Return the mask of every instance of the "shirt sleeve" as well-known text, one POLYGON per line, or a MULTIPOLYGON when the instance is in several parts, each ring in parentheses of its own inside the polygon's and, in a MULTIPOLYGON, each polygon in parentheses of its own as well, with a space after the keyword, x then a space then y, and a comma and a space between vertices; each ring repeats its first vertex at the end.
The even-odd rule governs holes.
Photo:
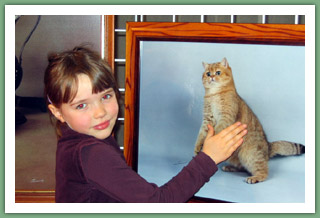
POLYGON ((99 190, 109 196, 121 202, 137 202, 141 203, 150 202, 185 202, 193 196, 210 178, 218 169, 213 160, 208 156, 202 152, 201 152, 190 161, 188 165, 183 168, 179 173, 163 186, 159 187, 155 184, 148 182, 128 166, 120 153, 110 146, 97 144, 85 147, 81 152, 81 162, 84 173, 87 178, 87 180, 99 190))

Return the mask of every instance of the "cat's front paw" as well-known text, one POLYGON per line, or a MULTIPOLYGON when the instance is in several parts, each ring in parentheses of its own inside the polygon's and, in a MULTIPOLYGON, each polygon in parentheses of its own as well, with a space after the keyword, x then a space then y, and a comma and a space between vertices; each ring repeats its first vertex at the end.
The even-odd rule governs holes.
POLYGON ((195 156, 201 151, 201 147, 199 148, 200 147, 196 147, 194 151, 194 156, 195 156))
POLYGON ((203 145, 199 143, 197 143, 194 149, 194 155, 197 155, 202 149, 202 147, 203 145))

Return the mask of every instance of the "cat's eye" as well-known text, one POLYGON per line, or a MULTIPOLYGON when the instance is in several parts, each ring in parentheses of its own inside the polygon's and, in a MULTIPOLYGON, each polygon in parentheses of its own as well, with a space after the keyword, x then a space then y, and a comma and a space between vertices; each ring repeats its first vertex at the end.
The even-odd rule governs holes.
POLYGON ((205 74, 209 77, 210 76, 210 72, 208 72, 205 74))
POLYGON ((221 73, 221 71, 216 71, 216 75, 220 75, 221 73))

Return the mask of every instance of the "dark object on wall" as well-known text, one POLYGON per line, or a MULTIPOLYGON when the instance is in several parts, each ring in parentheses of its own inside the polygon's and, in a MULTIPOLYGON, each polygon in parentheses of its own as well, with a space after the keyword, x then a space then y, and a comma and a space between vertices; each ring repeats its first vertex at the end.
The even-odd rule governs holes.
MULTIPOLYGON (((15 91, 19 87, 22 80, 23 75, 22 62, 22 54, 25 46, 29 40, 31 36, 37 27, 40 21, 41 16, 38 16, 38 18, 35 25, 26 39, 21 48, 19 58, 15 57, 15 91)), ((22 97, 16 96, 16 107, 23 107, 40 108, 41 111, 46 112, 46 108, 44 99, 42 98, 26 97, 22 97)), ((15 123, 16 125, 20 125, 26 122, 27 120, 25 116, 20 112, 16 109, 15 112, 15 123)), ((19 14, 16 18, 15 23, 17 23, 17 22, 21 17, 19 14)))
POLYGON ((16 56, 15 59, 15 91, 19 86, 20 84, 22 79, 23 71, 21 66, 16 56))
MULTIPOLYGON (((21 65, 20 65, 18 60, 16 56, 15 58, 15 91, 19 86, 20 84, 22 79, 23 71, 21 65)), ((27 120, 25 116, 20 112, 17 110, 15 110, 15 123, 16 125, 20 125, 26 122, 27 120)))

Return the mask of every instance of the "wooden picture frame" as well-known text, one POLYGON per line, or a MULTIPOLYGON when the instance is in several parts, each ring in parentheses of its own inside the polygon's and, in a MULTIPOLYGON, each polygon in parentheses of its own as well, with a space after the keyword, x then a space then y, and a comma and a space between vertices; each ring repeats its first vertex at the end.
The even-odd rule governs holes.
POLYGON ((138 140, 138 136, 139 86, 139 45, 140 41, 172 41, 195 42, 208 42, 225 43, 248 44, 282 45, 301 46, 305 45, 305 25, 287 24, 252 24, 218 23, 174 23, 152 22, 143 22, 139 23, 133 22, 128 22, 126 29, 127 33, 126 42, 126 60, 125 107, 124 142, 124 154, 127 162, 133 169, 137 170, 138 140))
MULTIPOLYGON (((134 23, 129 22, 126 29, 127 33, 126 49, 126 62, 125 105, 124 142, 124 153, 127 163, 136 171, 138 171, 139 141, 139 110, 140 68, 140 42, 147 41, 189 42, 201 42, 218 43, 260 45, 276 45, 305 46, 305 25, 279 24, 241 24, 219 23, 156 23, 150 22, 134 23)), ((218 198, 214 199, 206 197, 194 197, 188 202, 229 202, 218 198)))

